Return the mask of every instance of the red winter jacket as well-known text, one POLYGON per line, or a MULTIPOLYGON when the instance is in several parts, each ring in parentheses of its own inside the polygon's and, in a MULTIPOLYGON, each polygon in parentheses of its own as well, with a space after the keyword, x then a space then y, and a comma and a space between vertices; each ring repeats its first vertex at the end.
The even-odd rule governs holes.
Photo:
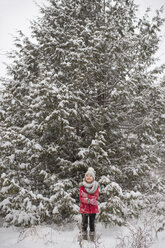
POLYGON ((79 195, 80 201, 80 213, 85 213, 90 214, 99 213, 98 205, 94 206, 96 205, 88 204, 88 199, 93 199, 98 200, 99 192, 99 187, 97 187, 97 189, 95 193, 94 194, 90 194, 86 192, 88 191, 85 190, 84 186, 80 186, 80 191, 79 195), (87 193, 87 198, 82 197, 82 192, 83 192, 87 193))

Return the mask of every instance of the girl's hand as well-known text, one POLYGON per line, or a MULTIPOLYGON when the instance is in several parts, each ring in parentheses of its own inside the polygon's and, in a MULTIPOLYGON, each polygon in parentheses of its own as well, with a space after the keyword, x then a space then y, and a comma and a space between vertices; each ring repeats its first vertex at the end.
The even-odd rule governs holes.
POLYGON ((90 199, 89 202, 89 204, 97 206, 98 205, 98 201, 94 199, 90 199))
POLYGON ((82 191, 81 193, 82 197, 87 198, 88 196, 88 194, 82 191))

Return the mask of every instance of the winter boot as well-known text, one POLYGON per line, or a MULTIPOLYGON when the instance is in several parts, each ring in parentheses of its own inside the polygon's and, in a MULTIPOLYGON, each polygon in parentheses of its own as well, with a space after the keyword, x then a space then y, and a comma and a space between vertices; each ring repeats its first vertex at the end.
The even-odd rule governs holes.
POLYGON ((95 238, 95 232, 93 231, 92 233, 90 230, 89 236, 91 241, 94 242, 95 238))
POLYGON ((82 239, 84 240, 88 240, 87 231, 82 231, 82 239))

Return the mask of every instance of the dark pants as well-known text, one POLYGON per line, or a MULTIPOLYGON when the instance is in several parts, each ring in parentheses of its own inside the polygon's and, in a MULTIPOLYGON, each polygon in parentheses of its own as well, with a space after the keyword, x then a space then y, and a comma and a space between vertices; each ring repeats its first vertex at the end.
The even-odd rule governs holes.
POLYGON ((95 218, 96 214, 82 214, 82 231, 87 231, 88 223, 88 217, 89 219, 89 223, 90 231, 93 232, 95 231, 95 218))

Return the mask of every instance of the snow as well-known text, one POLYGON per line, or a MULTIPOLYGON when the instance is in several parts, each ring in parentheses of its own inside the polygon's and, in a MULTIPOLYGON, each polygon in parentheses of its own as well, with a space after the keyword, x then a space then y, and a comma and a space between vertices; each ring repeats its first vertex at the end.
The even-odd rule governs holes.
MULTIPOLYGON (((11 227, 6 229, 7 228, 0 228, 0 244, 1 248, 10 248, 8 247, 17 248, 27 248, 31 247, 40 248, 50 248, 54 247, 59 248, 66 248, 70 247, 71 248, 75 248, 79 247, 78 238, 79 231, 77 226, 68 225, 69 226, 63 227, 61 228, 55 225, 53 226, 38 226, 31 228, 24 229, 11 227)), ((100 244, 99 248, 100 247, 109 247, 109 244, 114 245, 115 245, 116 242, 114 238, 114 230, 108 231, 110 230, 106 229, 104 231, 104 243, 100 244)), ((100 232, 103 226, 99 226, 98 232, 100 232)), ((88 247, 86 243, 86 248, 88 247)), ((101 240, 103 239, 101 236, 101 240)))
POLYGON ((163 232, 159 233, 158 237, 158 241, 155 241, 153 244, 153 246, 152 244, 150 248, 164 248, 165 246, 165 229, 163 232))
MULTIPOLYGON (((35 226, 30 228, 12 227, 7 228, 1 227, 0 230, 0 248, 27 248, 31 247, 40 248, 69 248, 67 247, 74 248, 79 248, 80 246, 78 242, 79 232, 78 225, 74 224, 68 224, 63 226, 59 226, 55 225, 43 225, 35 226)), ((109 227, 105 228, 101 223, 97 223, 96 227, 97 231, 98 242, 97 247, 104 248, 116 248, 119 241, 119 237, 125 236, 129 236, 129 227, 109 227)), ((158 239, 155 239, 150 247, 151 248, 164 248, 165 236, 165 231, 158 233, 158 239)), ((95 247, 90 241, 85 241, 83 248, 91 248, 95 247)))

